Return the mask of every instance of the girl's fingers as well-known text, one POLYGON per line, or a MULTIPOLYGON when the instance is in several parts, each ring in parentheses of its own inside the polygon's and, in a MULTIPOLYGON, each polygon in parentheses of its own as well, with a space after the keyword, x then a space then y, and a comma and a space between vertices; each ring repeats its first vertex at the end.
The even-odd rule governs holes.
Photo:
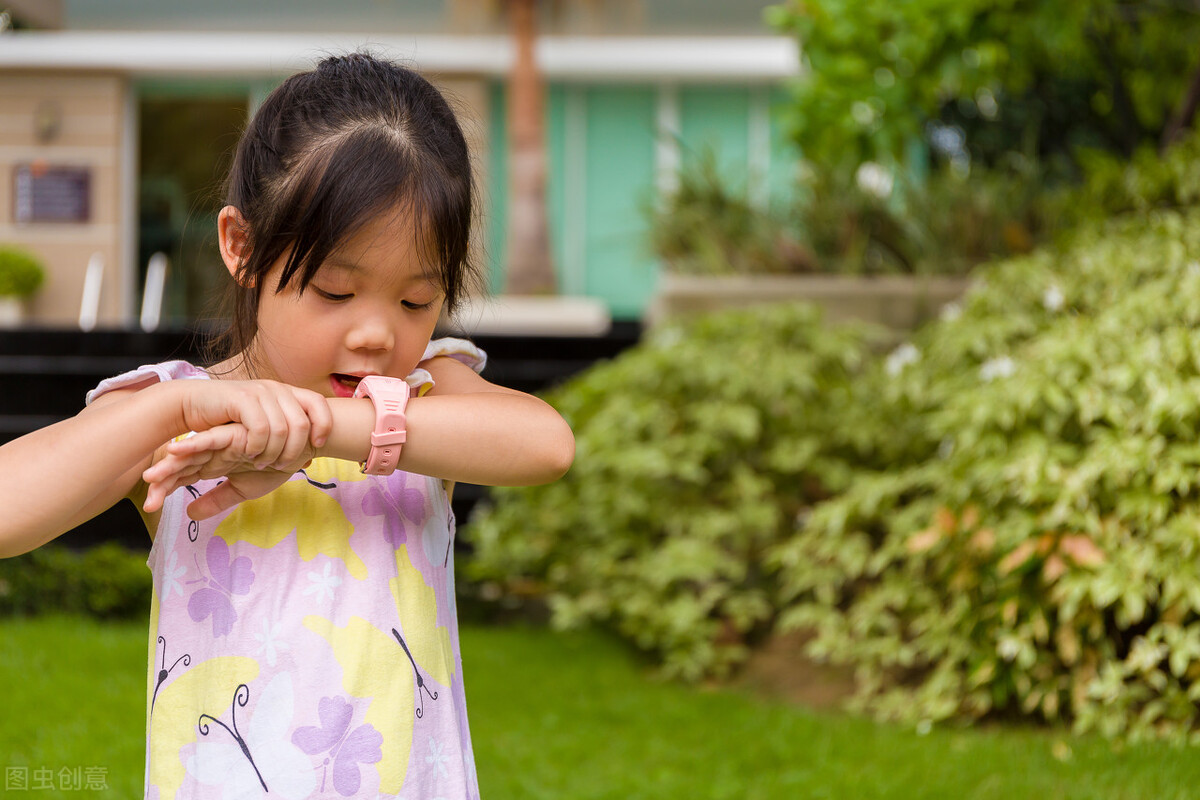
POLYGON ((230 449, 246 456, 249 447, 247 429, 239 423, 228 423, 195 434, 167 445, 168 454, 182 456, 230 449))
POLYGON ((143 481, 150 483, 163 481, 172 474, 186 468, 198 467, 211 460, 208 453, 200 453, 196 454, 169 454, 143 472, 142 477, 143 481))
POLYGON ((240 493, 228 480, 221 484, 190 503, 187 507, 187 513, 190 518, 197 521, 202 521, 215 515, 242 502, 248 498, 240 493))
POLYGON ((274 462, 279 456, 287 442, 289 427, 288 416, 281 406, 279 397, 270 393, 261 399, 261 407, 266 419, 267 429, 261 448, 255 453, 247 453, 253 460, 256 466, 260 467, 274 462))
POLYGON ((187 484, 194 479, 194 474, 184 472, 169 476, 165 479, 149 483, 146 500, 143 504, 143 509, 148 513, 153 513, 161 509, 167 497, 177 489, 187 484))
POLYGON ((311 424, 308 412, 296 395, 290 392, 280 397, 279 407, 285 417, 287 425, 281 449, 274 459, 268 461, 265 457, 257 460, 255 465, 260 467, 271 466, 278 469, 285 469, 295 463, 308 448, 311 428, 311 424))
POLYGON ((303 390, 297 390, 296 395, 298 401, 305 411, 310 424, 310 440, 312 445, 317 448, 322 447, 326 442, 332 430, 333 424, 333 417, 326 398, 314 392, 303 390))

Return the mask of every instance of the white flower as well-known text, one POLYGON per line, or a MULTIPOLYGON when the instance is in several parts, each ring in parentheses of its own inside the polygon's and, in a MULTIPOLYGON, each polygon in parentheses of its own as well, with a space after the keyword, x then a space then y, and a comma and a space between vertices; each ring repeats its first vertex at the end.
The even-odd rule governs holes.
POLYGON ((980 366, 980 376, 982 380, 989 382, 999 378, 1006 378, 1012 376, 1015 372, 1016 366, 1014 361, 1009 356, 1001 356, 989 360, 980 366))
POLYGON ((169 555, 166 568, 164 572, 161 601, 165 601, 170 596, 173 591, 182 596, 183 592, 182 586, 179 579, 185 575, 187 571, 186 567, 178 565, 178 552, 172 551, 169 555))
POLYGON ((962 313, 962 307, 960 303, 956 302, 949 302, 942 306, 939 316, 942 321, 950 322, 958 319, 962 313))
POLYGON ((1021 651, 1022 647, 1020 642, 1017 638, 1010 636, 1006 636, 999 641, 997 647, 998 654, 1006 661, 1011 662, 1017 658, 1021 651))
POLYGON ((319 575, 314 572, 308 573, 308 577, 313 583, 304 590, 305 595, 315 593, 319 602, 327 597, 332 600, 334 596, 334 589, 341 584, 342 580, 339 576, 333 575, 331 563, 326 562, 323 573, 319 575))
POLYGON ((426 763, 434 765, 437 773, 442 777, 448 777, 448 770, 445 765, 447 757, 443 752, 443 746, 430 736, 429 740, 430 754, 425 757, 426 763))
POLYGON ((851 108, 851 116, 861 127, 868 127, 873 124, 876 118, 875 112, 869 103, 862 101, 856 101, 851 108))
POLYGON ((893 187, 893 178, 891 172, 876 162, 865 162, 859 166, 855 174, 856 183, 863 192, 881 200, 885 199, 891 195, 893 187))
POLYGON ((260 646, 254 655, 265 655, 267 661, 270 666, 275 666, 277 658, 277 651, 290 649, 290 645, 285 641, 277 641, 282 626, 278 623, 272 625, 269 620, 263 619, 262 631, 254 635, 260 646))
POLYGON ((978 108, 982 115, 987 119, 995 119, 999 110, 998 103, 994 95, 990 89, 985 87, 978 90, 976 94, 975 101, 978 108))
POLYGON ((908 365, 917 362, 920 358, 920 351, 912 344, 906 342, 895 349, 887 358, 885 364, 886 373, 893 377, 897 375, 908 365))
POLYGON ((1062 290, 1056 285, 1051 284, 1045 291, 1042 298, 1043 306, 1048 310, 1052 312, 1057 312, 1063 308, 1065 299, 1062 290))

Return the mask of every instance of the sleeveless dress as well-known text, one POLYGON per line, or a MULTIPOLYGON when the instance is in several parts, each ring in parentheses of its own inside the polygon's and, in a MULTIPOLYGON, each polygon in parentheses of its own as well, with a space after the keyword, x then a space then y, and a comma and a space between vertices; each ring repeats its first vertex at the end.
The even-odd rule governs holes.
MULTIPOLYGON (((174 492, 166 501, 148 559, 154 588, 148 636, 146 798, 404 798, 408 800, 479 797, 467 719, 455 607, 453 555, 454 518, 441 480, 398 471, 386 477, 364 475, 353 462, 319 458, 275 491, 202 522, 188 520, 185 505, 218 482, 202 481, 174 492)), ((181 361, 148 366, 102 382, 87 400, 117 387, 145 385, 161 380, 208 379, 203 370, 181 361)), ((441 339, 431 343, 424 356, 451 355, 482 371, 486 356, 467 341, 441 339)), ((417 393, 433 384, 426 371, 419 370, 407 379, 417 393)))

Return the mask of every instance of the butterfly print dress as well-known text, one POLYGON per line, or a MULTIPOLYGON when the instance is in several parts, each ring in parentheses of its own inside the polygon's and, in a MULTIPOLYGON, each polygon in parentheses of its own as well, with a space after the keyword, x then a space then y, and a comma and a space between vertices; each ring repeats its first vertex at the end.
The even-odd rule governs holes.
MULTIPOLYGON (((217 483, 207 480, 175 491, 166 502, 147 562, 153 574, 147 695, 146 798, 176 798, 477 798, 478 792, 465 705, 453 584, 454 519, 441 481, 401 471, 385 477, 362 475, 357 464, 322 457, 271 493, 199 523, 187 519, 185 505, 217 483)), ((163 380, 208 379, 203 371, 185 362, 166 362, 103 381, 88 399, 114 388, 163 380)), ((468 342, 444 339, 432 342, 424 357, 451 355, 481 370, 486 356, 468 342)), ((408 382, 423 389, 431 385, 428 374, 419 369, 408 382)))

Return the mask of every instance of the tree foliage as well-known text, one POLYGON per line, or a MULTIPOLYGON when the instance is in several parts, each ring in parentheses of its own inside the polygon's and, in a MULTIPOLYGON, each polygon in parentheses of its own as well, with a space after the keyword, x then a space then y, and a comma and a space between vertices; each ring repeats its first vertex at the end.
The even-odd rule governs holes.
MULTIPOLYGON (((933 149, 951 156, 959 143, 977 159, 993 162, 1011 152, 1043 157, 1069 156, 1078 146, 1132 153, 1140 143, 1160 143, 1180 110, 1186 111, 1188 90, 1200 68, 1200 4, 1190 0, 1083 0, 1067 3, 1050 0, 916 0, 791 0, 767 10, 769 23, 800 38, 805 72, 795 83, 794 134, 807 158, 826 164, 902 161, 912 143, 933 133, 933 149), (966 141, 954 141, 955 131, 966 141)), ((1195 106, 1181 123, 1190 124, 1195 106)))

